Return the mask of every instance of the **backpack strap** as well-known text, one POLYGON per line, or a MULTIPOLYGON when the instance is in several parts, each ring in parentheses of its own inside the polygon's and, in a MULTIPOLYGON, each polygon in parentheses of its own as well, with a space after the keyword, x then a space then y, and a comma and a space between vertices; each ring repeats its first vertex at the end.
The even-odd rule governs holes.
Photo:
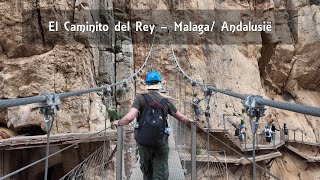
POLYGON ((163 98, 163 100, 162 98, 160 102, 159 102, 162 107, 163 107, 168 103, 168 99, 167 98, 163 98))
POLYGON ((149 94, 145 93, 147 94, 142 94, 145 99, 147 104, 149 104, 153 102, 154 101, 149 94))
POLYGON ((146 101, 147 105, 147 106, 151 106, 154 105, 158 106, 158 107, 163 109, 168 102, 168 99, 167 98, 163 98, 159 101, 161 102, 159 102, 155 100, 148 94, 142 94, 146 101))

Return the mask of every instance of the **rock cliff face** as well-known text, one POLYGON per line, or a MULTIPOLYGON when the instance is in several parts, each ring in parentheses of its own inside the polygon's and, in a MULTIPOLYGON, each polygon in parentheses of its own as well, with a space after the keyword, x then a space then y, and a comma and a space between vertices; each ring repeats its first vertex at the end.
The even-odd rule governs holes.
MULTIPOLYGON (((112 2, 106 1, 102 2, 98 1, 31 1, 1 1, 1 33, 0 42, 1 46, 0 57, 1 76, 0 80, 1 88, 1 98, 27 97, 48 92, 63 92, 88 88, 103 84, 115 82, 115 55, 111 47, 115 37, 113 31, 99 34, 94 37, 80 32, 68 33, 62 31, 54 32, 49 32, 48 27, 49 21, 58 21, 60 27, 63 26, 63 22, 68 21, 75 23, 98 21, 107 24, 114 25, 112 11, 106 11, 112 8, 112 2), (98 12, 104 7, 104 14, 98 12)), ((75 132, 96 131, 101 129, 106 116, 106 108, 102 102, 102 97, 96 93, 91 93, 75 97, 71 97, 63 100, 62 111, 58 113, 53 129, 54 132, 75 132)), ((15 107, 1 110, 1 115, 0 122, 10 127, 19 128, 30 125, 41 125, 44 130, 42 114, 41 116, 33 105, 15 107)))
MULTIPOLYGON (((173 49, 182 66, 190 76, 198 80, 241 93, 257 94, 274 99, 311 105, 320 106, 320 15, 319 0, 282 0, 236 1, 227 0, 222 2, 190 0, 119 1, 79 0, 40 1, 42 0, 14 1, 5 0, 0 2, 0 98, 26 97, 49 92, 62 92, 92 87, 121 80, 141 66, 150 47, 152 36, 131 31, 132 34, 118 35, 113 30, 93 36, 81 33, 62 33, 48 32, 48 23, 53 19, 62 22, 68 20, 75 23, 100 21, 112 27, 115 23, 115 18, 120 21, 137 20, 152 24, 165 25, 177 20, 200 22, 216 20, 221 21, 226 20, 235 21, 234 16, 239 17, 238 21, 252 18, 272 21, 275 29, 272 33, 236 33, 229 35, 225 33, 214 33, 202 35, 195 33, 173 35, 173 49), (226 12, 231 10, 232 15, 226 12)), ((63 99, 62 111, 58 113, 53 129, 54 133, 94 131, 102 129, 106 115, 106 109, 113 108, 124 114, 133 100, 135 87, 140 94, 144 89, 143 76, 139 76, 134 85, 130 83, 127 87, 114 89, 112 98, 107 98, 107 108, 103 102, 103 94, 94 93, 63 99)), ((151 58, 144 72, 151 69, 158 69, 163 76, 163 83, 169 94, 176 100, 176 104, 181 111, 191 115, 191 108, 182 100, 191 102, 193 90, 190 83, 182 78, 174 63, 169 44, 171 36, 167 31, 160 30, 155 33, 155 43, 151 58)), ((306 164, 287 151, 269 167, 272 173, 284 179, 314 179, 320 177, 320 169, 317 165, 308 169, 306 164)), ((318 142, 320 119, 313 117, 272 108, 268 108, 266 113, 275 119, 277 127, 281 127, 285 121, 290 129, 298 128, 311 133, 306 134, 306 141, 318 142)), ((211 100, 212 114, 211 127, 222 127, 222 114, 231 115, 231 121, 237 125, 243 118, 250 129, 248 118, 241 111, 243 107, 239 100, 216 93, 211 100)), ((20 128, 32 125, 38 125, 45 129, 42 115, 32 105, 0 109, 0 122, 10 127, 20 128)), ((194 90, 196 96, 202 97, 202 92, 197 86, 194 90)), ((260 124, 260 128, 264 127, 267 117, 260 124)), ((240 169, 236 174, 243 177, 240 169)), ((206 104, 201 103, 203 109, 206 104)))

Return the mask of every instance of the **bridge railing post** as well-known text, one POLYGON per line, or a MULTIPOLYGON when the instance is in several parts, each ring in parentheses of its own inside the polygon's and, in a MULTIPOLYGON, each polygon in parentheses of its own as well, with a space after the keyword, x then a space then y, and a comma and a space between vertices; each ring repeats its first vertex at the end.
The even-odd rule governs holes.
POLYGON ((123 128, 122 126, 118 126, 117 129, 117 144, 116 165, 116 180, 122 180, 122 159, 123 143, 123 128))
POLYGON ((197 143, 196 136, 196 122, 192 122, 191 125, 191 180, 196 180, 197 176, 196 171, 196 141, 197 143))

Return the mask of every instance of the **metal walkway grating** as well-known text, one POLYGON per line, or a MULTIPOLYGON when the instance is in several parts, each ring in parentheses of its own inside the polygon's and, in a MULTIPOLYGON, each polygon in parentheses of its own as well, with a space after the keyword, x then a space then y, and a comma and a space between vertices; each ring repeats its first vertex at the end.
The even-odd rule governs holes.
MULTIPOLYGON (((169 161, 168 159, 169 166, 169 180, 184 180, 186 179, 184 173, 183 174, 183 169, 181 163, 178 152, 177 151, 175 148, 175 144, 173 136, 173 134, 172 133, 169 137, 169 145, 170 149, 169 154, 169 161)), ((135 166, 132 174, 130 178, 130 180, 141 180, 143 179, 143 175, 140 169, 140 166, 139 161, 135 166)))

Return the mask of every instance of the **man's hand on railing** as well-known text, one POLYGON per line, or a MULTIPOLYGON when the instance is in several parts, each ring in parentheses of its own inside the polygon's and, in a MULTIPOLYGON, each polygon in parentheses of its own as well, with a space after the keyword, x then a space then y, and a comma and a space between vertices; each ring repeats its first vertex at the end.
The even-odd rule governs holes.
POLYGON ((112 130, 113 129, 117 129, 118 126, 121 126, 121 124, 120 120, 116 120, 112 122, 111 125, 112 130), (120 123, 119 124, 119 122, 120 122, 120 123))
POLYGON ((196 122, 196 121, 192 119, 188 119, 187 123, 186 121, 186 126, 189 128, 191 128, 191 124, 195 122, 196 122))

